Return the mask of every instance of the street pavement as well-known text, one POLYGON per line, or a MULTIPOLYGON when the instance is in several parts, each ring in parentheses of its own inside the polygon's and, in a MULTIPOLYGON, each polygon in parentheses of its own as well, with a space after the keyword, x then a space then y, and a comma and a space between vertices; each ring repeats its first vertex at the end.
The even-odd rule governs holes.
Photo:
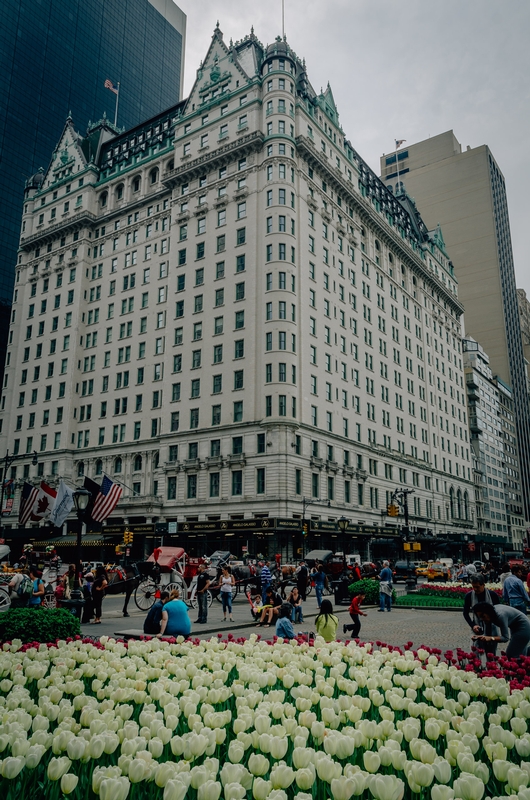
MULTIPOLYGON (((360 637, 362 641, 382 642, 396 646, 402 646, 411 640, 415 648, 425 645, 446 650, 454 650, 458 647, 468 651, 471 645, 470 631, 460 611, 439 611, 417 610, 394 607, 391 613, 380 613, 375 607, 366 607, 367 617, 361 617, 362 624, 360 637)), ((192 622, 192 636, 207 639, 220 633, 224 635, 231 633, 236 637, 248 637, 255 632, 265 639, 273 639, 275 628, 256 627, 252 620, 249 604, 245 597, 238 596, 234 602, 233 611, 234 622, 224 622, 220 603, 214 600, 208 612, 208 622, 204 625, 195 624, 197 609, 189 609, 192 622)), ((123 598, 119 596, 107 596, 103 602, 102 624, 82 624, 83 635, 98 637, 104 635, 113 637, 128 630, 142 630, 145 613, 138 610, 132 597, 129 606, 130 617, 124 618, 122 614, 123 598)), ((316 598, 310 595, 304 605, 304 623, 294 627, 298 632, 315 631, 314 622, 317 612, 316 598)), ((337 606, 334 611, 340 619, 338 638, 345 641, 350 637, 342 633, 342 624, 351 622, 346 606, 337 606)))

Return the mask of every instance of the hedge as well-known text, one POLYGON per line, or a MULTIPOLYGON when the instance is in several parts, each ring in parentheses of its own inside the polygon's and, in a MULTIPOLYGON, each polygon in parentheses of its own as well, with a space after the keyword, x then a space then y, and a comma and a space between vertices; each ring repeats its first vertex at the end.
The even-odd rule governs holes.
MULTIPOLYGON (((380 585, 379 581, 371 579, 364 579, 349 585, 348 589, 351 596, 361 594, 361 593, 365 595, 365 604, 379 604, 380 585)), ((392 596, 394 602, 396 598, 395 590, 393 590, 392 596)))
POLYGON ((33 642, 45 643, 54 641, 58 639, 66 639, 80 634, 80 623, 78 618, 74 617, 70 611, 63 609, 34 609, 22 608, 20 609, 12 609, 0 615, 0 642, 5 642, 17 639, 24 643, 33 642))
POLYGON ((395 603, 398 606, 429 608, 442 608, 446 607, 463 608, 464 604, 464 598, 430 596, 415 594, 411 594, 398 597, 395 603))

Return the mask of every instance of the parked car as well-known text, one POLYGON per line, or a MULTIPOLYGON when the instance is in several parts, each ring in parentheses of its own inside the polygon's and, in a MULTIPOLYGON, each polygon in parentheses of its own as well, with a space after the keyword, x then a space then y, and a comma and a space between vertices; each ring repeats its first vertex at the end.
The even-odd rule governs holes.
POLYGON ((406 581, 409 577, 409 570, 410 572, 410 576, 417 582, 416 570, 413 564, 408 562, 404 560, 400 560, 395 562, 393 569, 393 581, 396 583, 400 581, 406 581))
POLYGON ((444 581, 448 581, 450 577, 450 570, 446 565, 439 561, 435 561, 430 563, 427 572, 427 577, 428 581, 440 580, 444 581))

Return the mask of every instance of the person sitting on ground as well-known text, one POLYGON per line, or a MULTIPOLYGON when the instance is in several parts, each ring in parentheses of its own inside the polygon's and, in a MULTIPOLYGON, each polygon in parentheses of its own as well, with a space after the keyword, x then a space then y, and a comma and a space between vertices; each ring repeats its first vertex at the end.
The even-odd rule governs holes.
POLYGON ((508 642, 505 655, 509 658, 515 658, 526 654, 530 640, 530 622, 525 614, 515 608, 500 604, 494 606, 488 603, 479 603, 473 609, 478 618, 486 624, 491 624, 497 626, 500 634, 496 636, 483 634, 472 637, 482 644, 489 642, 508 642))
POLYGON ((293 588, 286 602, 292 607, 291 620, 292 622, 301 624, 303 621, 303 614, 302 599, 300 595, 297 587, 293 587, 293 588))
MULTIPOLYGON (((472 590, 465 595, 463 613, 465 620, 472 630, 474 634, 485 634, 489 637, 498 636, 498 629, 494 626, 488 625, 486 628, 474 613, 474 608, 477 604, 486 602, 494 606, 500 603, 500 596, 495 592, 490 590, 485 587, 485 579, 483 575, 476 574, 471 577, 471 582, 472 590)), ((486 653, 496 653, 497 643, 492 641, 484 641, 483 646, 486 653)))
POLYGON ((170 594, 169 599, 165 604, 162 613, 160 628, 160 633, 156 636, 181 636, 188 637, 191 632, 191 622, 186 604, 179 598, 179 590, 172 590, 170 594))
POLYGON ((158 600, 154 604, 149 611, 144 622, 143 630, 145 634, 156 635, 160 634, 161 626, 162 613, 165 605, 169 599, 170 596, 168 592, 162 591, 158 600))
POLYGON ((290 618, 292 611, 292 607, 290 603, 283 603, 280 608, 278 618, 276 624, 276 636, 291 640, 295 638, 296 635, 290 618))
POLYGON ((279 594, 278 595, 270 585, 266 591, 265 601, 260 621, 257 625, 262 625, 265 627, 269 627, 273 619, 279 615, 279 611, 282 605, 282 600, 279 594))
POLYGON ((328 643, 335 641, 339 622, 339 620, 337 616, 333 614, 333 607, 331 601, 327 599, 323 599, 320 607, 320 611, 315 620, 315 625, 317 634, 323 637, 326 642, 328 643))

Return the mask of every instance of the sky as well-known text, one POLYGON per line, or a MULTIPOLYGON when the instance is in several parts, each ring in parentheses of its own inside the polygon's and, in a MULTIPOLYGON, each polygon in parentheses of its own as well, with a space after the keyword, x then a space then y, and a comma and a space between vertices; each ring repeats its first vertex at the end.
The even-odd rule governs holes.
MULTIPOLYGON (((451 129, 463 147, 488 144, 506 180, 517 285, 530 295, 530 260, 524 236, 530 220, 530 197, 527 152, 530 129, 530 2, 524 0, 308 0, 285 0, 285 32, 288 42, 299 57, 306 59, 309 80, 317 92, 330 82, 346 137, 378 175, 380 155, 393 151, 395 139, 405 139, 409 145, 451 129)), ((187 34, 184 97, 190 92, 200 62, 206 54, 217 19, 227 44, 249 35, 252 24, 258 40, 267 45, 282 33, 282 1, 274 0, 176 0, 187 16, 187 34)))

